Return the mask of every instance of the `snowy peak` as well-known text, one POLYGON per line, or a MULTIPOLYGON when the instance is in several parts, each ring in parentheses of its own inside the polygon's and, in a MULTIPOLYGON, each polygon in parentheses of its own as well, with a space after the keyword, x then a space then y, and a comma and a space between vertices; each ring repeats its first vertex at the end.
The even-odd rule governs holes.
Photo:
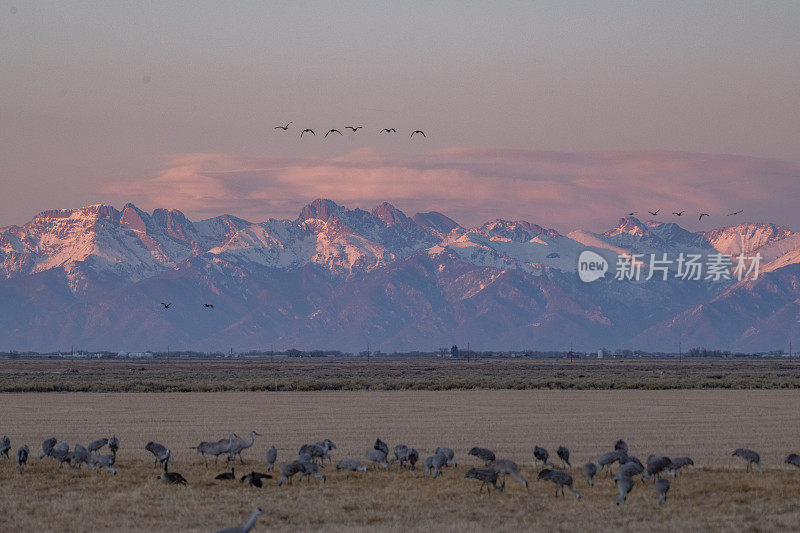
POLYGON ((636 237, 646 237, 650 235, 648 227, 636 218, 632 216, 628 216, 619 219, 616 227, 602 234, 607 237, 614 237, 621 234, 627 234, 636 237))
POLYGON ((325 221, 335 214, 340 213, 344 208, 341 206, 330 200, 324 199, 317 199, 307 205, 302 209, 297 221, 303 221, 311 219, 317 219, 325 221))
POLYGON ((463 229, 458 223, 446 216, 438 212, 433 211, 414 214, 412 218, 420 228, 441 239, 455 229, 463 229))
POLYGON ((497 237, 515 242, 527 242, 537 237, 542 236, 557 238, 563 237, 557 231, 550 229, 546 229, 538 225, 525 221, 512 221, 500 219, 496 219, 476 229, 477 232, 490 237, 497 237))
POLYGON ((371 211, 372 215, 382 221, 388 226, 406 226, 413 222, 401 211, 391 204, 387 202, 383 202, 371 211))
POLYGON ((734 255, 741 253, 750 254, 763 247, 795 235, 789 228, 769 223, 745 223, 734 226, 725 227, 702 233, 715 249, 723 253, 734 255))

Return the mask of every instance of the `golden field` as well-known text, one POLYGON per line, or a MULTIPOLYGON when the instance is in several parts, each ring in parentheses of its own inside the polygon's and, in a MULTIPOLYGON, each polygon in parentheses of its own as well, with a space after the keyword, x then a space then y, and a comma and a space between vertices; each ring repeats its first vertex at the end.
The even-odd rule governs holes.
POLYGON ((800 396, 793 390, 707 390, 629 391, 478 390, 474 391, 365 391, 177 393, 8 393, 0 395, 0 432, 12 438, 12 454, 22 442, 31 446, 30 468, 21 476, 11 462, 0 462, 0 531, 210 531, 245 521, 255 505, 265 510, 254 531, 297 529, 316 530, 620 530, 796 530, 800 528, 800 470, 781 463, 789 451, 800 452, 800 396), (294 458, 300 445, 330 437, 338 446, 332 458, 361 457, 378 435, 391 446, 403 442, 418 449, 423 459, 438 445, 454 447, 459 465, 436 480, 406 471, 360 473, 349 477, 326 466, 327 484, 315 480, 278 488, 275 478, 259 489, 212 479, 224 466, 206 468, 190 446, 235 432, 244 437, 253 429, 262 434, 244 454, 247 464, 236 471, 264 470, 263 453, 273 443, 279 448, 278 465, 294 458), (633 454, 645 459, 649 453, 692 456, 696 462, 675 479, 666 504, 659 507, 653 486, 638 484, 625 504, 615 507, 616 491, 611 480, 603 476, 590 489, 576 467, 573 472, 582 499, 554 497, 554 485, 537 480, 531 449, 536 443, 554 452, 560 443, 570 447, 575 467, 609 449, 618 437, 627 440, 633 454), (41 441, 52 435, 73 445, 115 433, 119 438, 118 475, 59 467, 52 459, 38 460, 41 441), (518 462, 531 487, 528 491, 509 477, 505 493, 478 494, 479 483, 462 476, 479 462, 465 453, 473 445, 482 445, 518 462), (190 481, 187 487, 162 485, 144 444, 153 439, 172 448, 175 469, 190 481), (729 455, 735 447, 752 447, 761 453, 765 475, 744 473, 744 463, 729 455))

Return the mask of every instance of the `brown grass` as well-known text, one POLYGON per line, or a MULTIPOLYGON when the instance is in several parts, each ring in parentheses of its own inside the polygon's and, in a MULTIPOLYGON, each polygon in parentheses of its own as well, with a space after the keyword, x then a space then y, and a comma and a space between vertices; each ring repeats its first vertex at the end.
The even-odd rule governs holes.
POLYGON ((332 358, 298 359, 278 359, 208 360, 0 360, 0 392, 140 392, 277 391, 357 390, 558 389, 641 389, 648 390, 710 388, 739 389, 800 389, 800 361, 796 359, 673 359, 583 360, 574 361, 515 359, 449 360, 422 358, 383 358, 367 362, 363 359, 332 358))
POLYGON ((800 526, 797 496, 800 485, 800 471, 781 464, 787 452, 797 451, 800 422, 800 399, 794 391, 517 391, 383 392, 91 394, 2 394, 2 432, 10 435, 14 449, 24 441, 32 446, 31 468, 22 476, 10 464, 0 464, 0 530, 96 531, 206 531, 244 521, 256 504, 267 511, 256 529, 357 530, 517 530, 521 528, 545 530, 797 530, 800 526), (294 457, 300 444, 328 437, 338 444, 334 459, 362 455, 378 435, 392 445, 403 441, 419 449, 423 457, 440 444, 454 447, 461 466, 435 480, 406 472, 371 472, 348 478, 327 466, 328 483, 313 482, 278 488, 273 481, 261 490, 212 480, 224 467, 205 469, 190 445, 234 431, 243 435, 254 429, 263 434, 245 456, 248 468, 264 469, 261 459, 268 444, 277 444, 280 463, 294 457), (674 481, 668 504, 658 507, 652 485, 637 485, 628 502, 618 509, 613 503, 616 493, 611 480, 604 478, 591 490, 577 471, 573 472, 584 499, 553 497, 554 486, 537 481, 530 450, 535 443, 553 450, 561 443, 571 447, 576 466, 606 450, 618 437, 626 438, 634 453, 644 459, 649 453, 692 456, 698 465, 674 481), (57 468, 51 460, 38 460, 39 443, 48 436, 83 443, 114 431, 122 442, 117 475, 57 468), (478 463, 465 453, 473 445, 484 445, 519 462, 532 487, 529 493, 510 479, 505 494, 477 495, 478 483, 462 478, 468 467, 478 463), (173 448, 176 469, 189 479, 188 487, 166 487, 158 481, 144 444, 153 438, 173 448), (759 450, 767 474, 744 474, 744 465, 729 454, 740 445, 759 450))

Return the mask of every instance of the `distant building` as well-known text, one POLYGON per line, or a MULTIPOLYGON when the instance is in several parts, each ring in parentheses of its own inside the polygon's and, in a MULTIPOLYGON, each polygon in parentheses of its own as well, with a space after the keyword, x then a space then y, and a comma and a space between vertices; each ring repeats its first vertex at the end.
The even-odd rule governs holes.
POLYGON ((604 357, 605 352, 602 348, 598 350, 597 355, 597 359, 603 359, 604 357))

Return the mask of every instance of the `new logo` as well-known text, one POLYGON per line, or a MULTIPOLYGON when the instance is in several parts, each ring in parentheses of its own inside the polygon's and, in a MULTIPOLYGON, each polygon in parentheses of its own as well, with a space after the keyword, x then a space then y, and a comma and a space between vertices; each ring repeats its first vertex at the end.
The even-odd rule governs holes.
POLYGON ((578 275, 582 282, 592 282, 604 277, 609 267, 608 262, 600 255, 590 250, 585 250, 579 255, 578 262, 578 275))

